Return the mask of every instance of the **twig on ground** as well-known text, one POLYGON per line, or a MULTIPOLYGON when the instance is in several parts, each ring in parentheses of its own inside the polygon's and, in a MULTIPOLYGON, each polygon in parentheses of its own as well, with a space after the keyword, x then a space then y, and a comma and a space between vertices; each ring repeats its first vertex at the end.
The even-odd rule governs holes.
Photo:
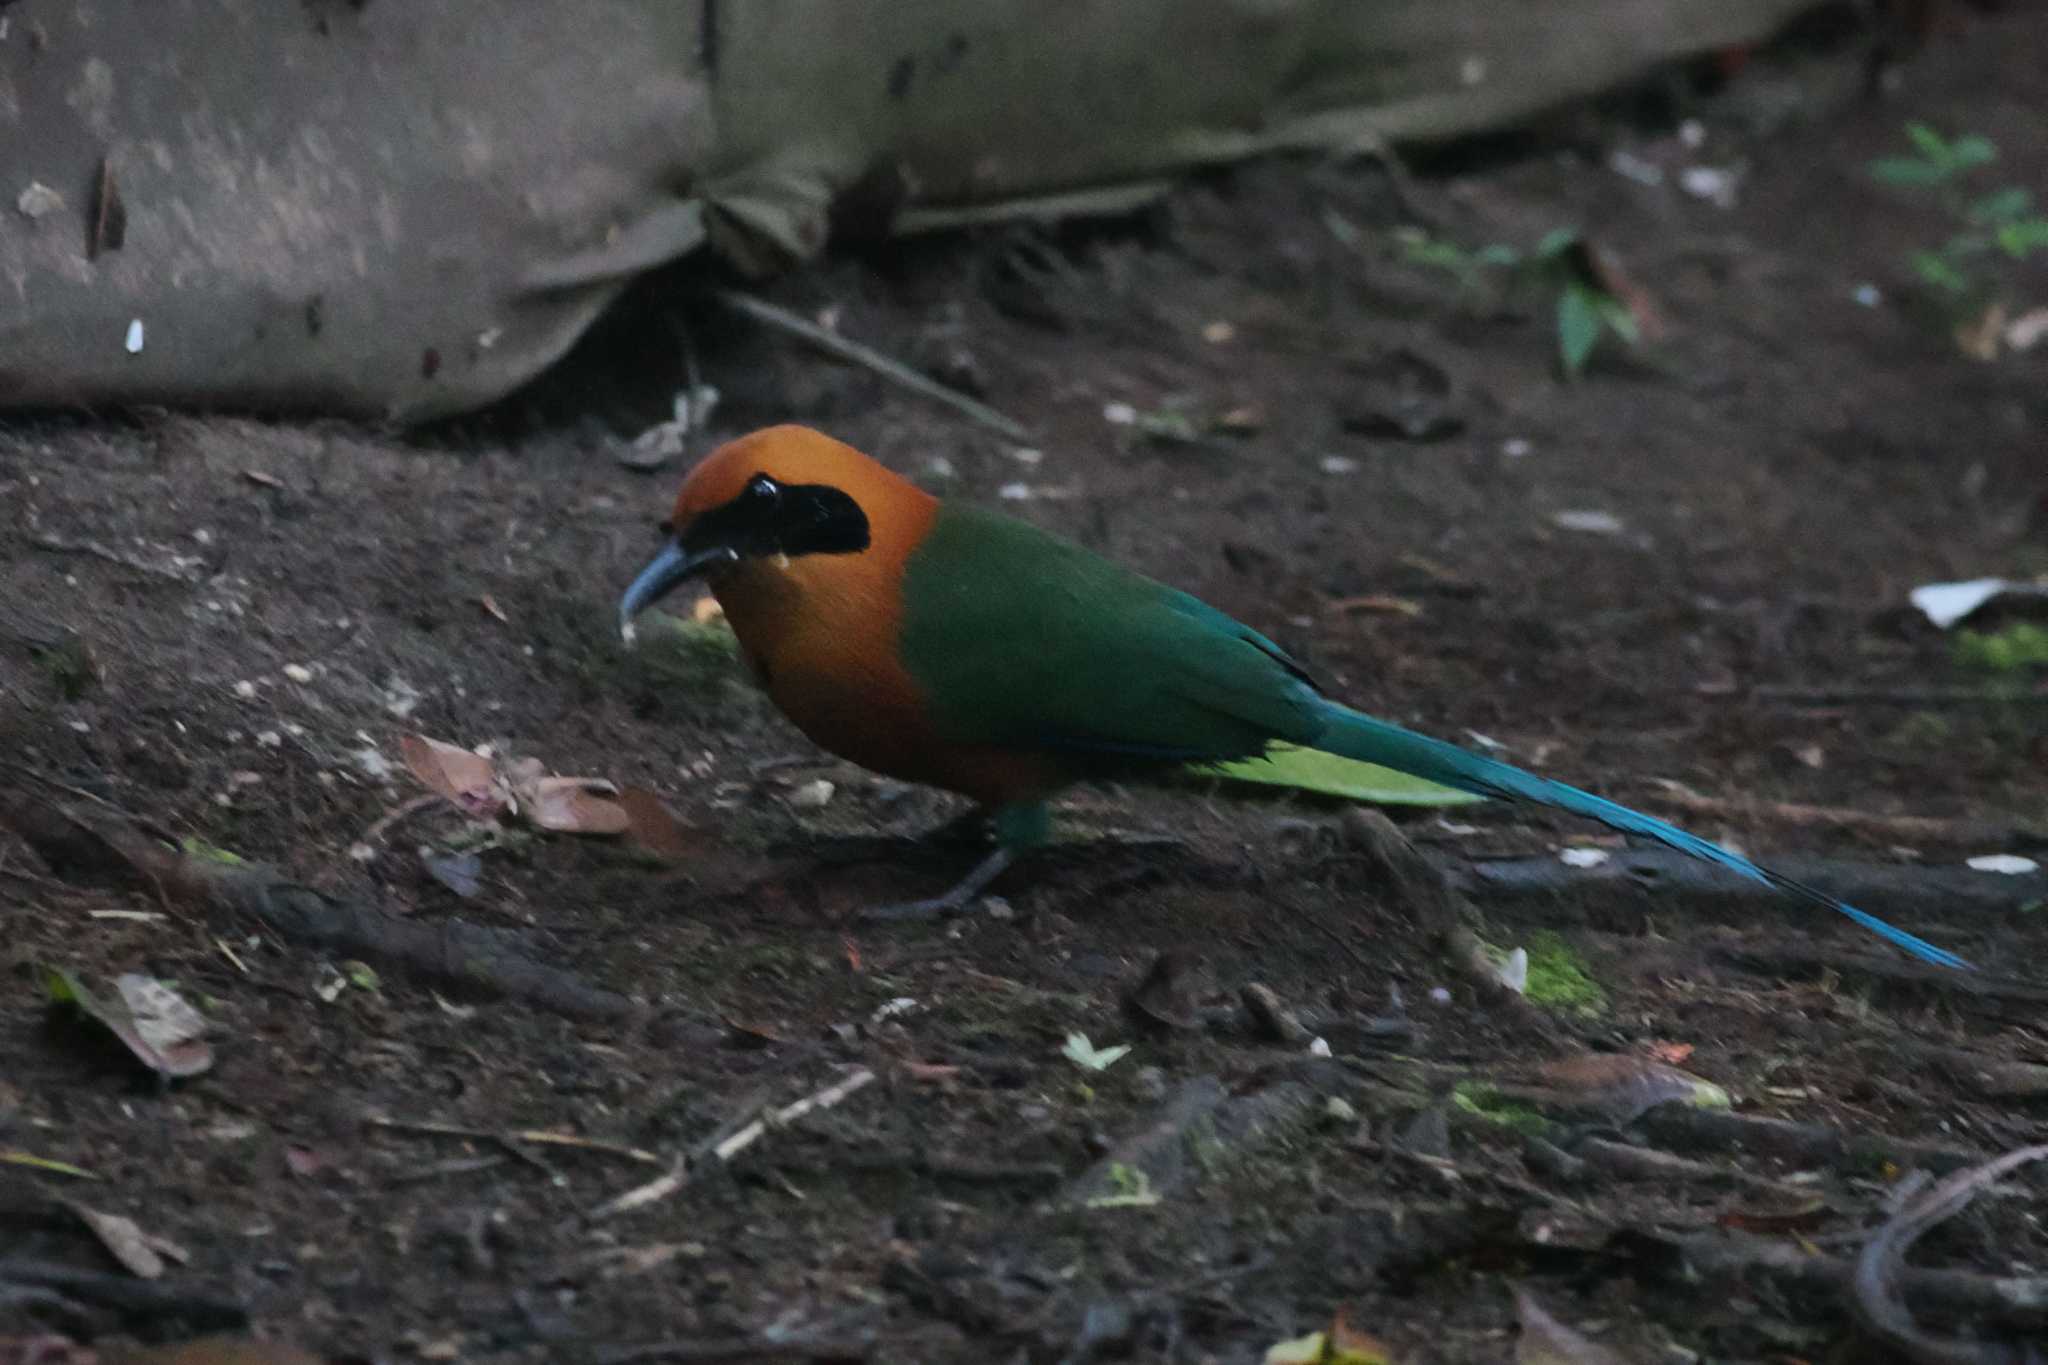
POLYGON ((417 1168, 396 1173, 389 1178, 392 1183, 418 1183, 454 1175, 466 1174, 495 1168, 506 1163, 510 1158, 502 1153, 452 1158, 417 1168))
POLYGON ((199 580, 197 575, 180 568, 155 564, 90 541, 74 541, 51 535, 38 535, 29 542, 36 548, 56 553, 91 557, 147 575, 189 585, 199 580))
POLYGON ((1931 1065, 1947 1078, 1965 1089, 1982 1097, 2002 1099, 2036 1099, 2048 1097, 2048 1066, 1989 1057, 1959 1049, 1892 1039, 1885 1041, 1882 1052, 1893 1057, 1901 1047, 1912 1056, 1931 1065))
POLYGON ((245 917, 258 920, 286 941, 386 963, 440 982, 486 990, 573 1017, 619 1020, 639 1008, 629 997, 595 987, 523 953, 502 933, 454 919, 435 924, 409 922, 288 880, 277 870, 253 863, 228 865, 191 857, 134 827, 128 820, 24 798, 0 803, 0 821, 10 824, 58 875, 83 882, 148 889, 169 905, 174 900, 198 908, 212 922, 229 925, 245 917))
POLYGON ((1799 1187, 1730 1167, 1690 1159, 1655 1149, 1589 1136, 1569 1148, 1569 1155, 1600 1171, 1623 1180, 1656 1182, 1689 1181, 1733 1185, 1748 1189, 1790 1195, 1805 1193, 1799 1187))
MULTIPOLYGON (((1689 1266, 1691 1292, 1699 1292, 1699 1278, 1735 1277, 1758 1271, 1780 1282, 1851 1296, 1856 1267, 1846 1259, 1817 1254, 1792 1239, 1728 1230, 1692 1233, 1668 1242, 1689 1266)), ((2048 1278, 1985 1276, 1968 1272, 1904 1266, 1899 1272, 1897 1285, 1909 1303, 1925 1311, 1972 1318, 2024 1331, 2035 1331, 2048 1324, 2048 1278)))
POLYGON ((362 1117, 367 1124, 392 1130, 463 1138, 497 1143, 522 1160, 533 1161, 534 1157, 520 1149, 519 1144, 549 1145, 593 1151, 644 1163, 655 1164, 661 1159, 650 1151, 576 1135, 539 1130, 492 1130, 436 1121, 400 1119, 377 1113, 367 1113, 362 1117))
POLYGON ((1772 1156, 1793 1162, 1817 1164, 1852 1173, 1867 1173, 1889 1162, 1902 1166, 1919 1165, 1943 1173, 1981 1161, 1981 1153, 1962 1148, 1880 1134, 1851 1134, 1823 1125, 1668 1103, 1650 1110, 1635 1121, 1647 1135, 1666 1147, 1772 1156))
POLYGON ((1987 821, 1886 814, 1835 807, 1707 796, 1665 778, 1656 781, 1661 793, 1655 800, 1693 814, 1794 827, 1833 829, 1893 840, 1951 845, 1999 845, 2016 837, 2039 838, 2042 831, 2002 827, 1987 821))
POLYGON ((103 1273, 24 1258, 0 1259, 0 1288, 19 1286, 55 1292, 74 1302, 105 1308, 122 1314, 129 1322, 176 1319, 188 1330, 204 1331, 241 1329, 248 1325, 247 1312, 240 1303, 198 1290, 185 1289, 162 1280, 142 1280, 128 1274, 103 1273))
POLYGON ((1852 1303, 1859 1322, 1876 1337, 1915 1361, 1931 1365, 2014 1365, 2043 1358, 2030 1347, 2023 1356, 2013 1348, 1930 1337, 1920 1331, 1899 1290, 1905 1254, 1929 1229, 1961 1212, 1979 1192, 2021 1165, 2048 1157, 2048 1144, 2022 1148, 1976 1166, 1956 1172, 1898 1212, 1870 1239, 1857 1259, 1852 1282, 1852 1303))
POLYGON ((362 833, 357 842, 363 845, 373 846, 385 837, 394 826, 418 812, 434 806, 446 804, 446 798, 436 793, 429 793, 411 799, 382 815, 362 833))
POLYGON ((795 313, 741 291, 721 288, 713 293, 721 303, 761 323, 797 337, 842 360, 861 366, 896 384, 942 404, 1015 441, 1029 440, 1029 430, 1000 412, 934 380, 880 352, 828 330, 795 313))
MULTIPOLYGON (((875 1080, 877 1075, 867 1067, 859 1067, 828 1087, 747 1122, 712 1146, 707 1155, 723 1165, 760 1139, 772 1127, 786 1126, 817 1110, 833 1107, 875 1080)), ((593 1208, 587 1216, 592 1222, 609 1218, 667 1199, 689 1183, 696 1163, 685 1153, 660 1177, 625 1192, 593 1208)))

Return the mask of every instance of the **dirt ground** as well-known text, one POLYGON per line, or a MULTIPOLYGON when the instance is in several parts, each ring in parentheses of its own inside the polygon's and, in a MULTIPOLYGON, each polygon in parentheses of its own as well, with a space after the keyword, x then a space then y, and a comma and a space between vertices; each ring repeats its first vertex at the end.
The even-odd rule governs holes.
MULTIPOLYGON (((1030 450, 704 302, 691 272, 656 281, 557 375, 494 415, 422 434, 155 413, 0 421, 0 798, 13 810, 125 816, 433 932, 462 919, 588 987, 566 1005, 481 989, 359 940, 307 943, 245 901, 111 887, 0 832, 0 1148, 86 1173, 0 1163, 0 1332, 172 1340, 223 1327, 363 1360, 1248 1361, 1343 1314, 1404 1365, 1513 1359, 1517 1288, 1629 1361, 1880 1360, 1841 1277, 1924 1177, 2047 1139, 2043 877, 1973 874, 1980 896, 1897 893, 1881 909, 1985 969, 1971 983, 1914 968, 1856 928, 1783 900, 1563 874, 1563 845, 1621 851, 1601 830, 1495 804, 1394 814, 1469 897, 1469 926, 1574 984, 1545 1007, 1487 994, 1429 932, 1428 896, 1385 870, 1332 803, 1208 788, 1077 793, 1062 843, 957 922, 882 928, 853 922, 863 904, 939 890, 975 853, 911 841, 955 808, 817 754, 710 649, 687 677, 621 655, 613 603, 651 550, 678 473, 627 470, 613 457, 679 385, 678 300, 718 408, 714 436, 790 418, 821 426, 952 496, 994 501, 1200 595, 1276 637, 1354 704, 1674 818, 1788 865, 1825 857, 1870 882, 2048 847, 2048 701, 2035 675, 1986 675, 1906 603, 1922 582, 2048 572, 2048 347, 1972 360, 1909 307, 1908 252, 1943 237, 1940 218, 1865 174, 1914 117, 1998 144, 1992 183, 2048 189, 2048 13, 1958 17, 1885 95, 1823 96, 1855 75, 1846 50, 1766 56, 1723 91, 1656 90, 1565 115, 1526 137, 1414 156, 1406 208, 1380 160, 1275 161, 1214 175, 1133 221, 851 248, 767 295, 962 386, 1031 427, 1030 450), (1406 211, 1470 248, 1576 225, 1614 252, 1666 324, 1659 343, 1560 382, 1546 303, 1504 308, 1390 244, 1406 211), (666 864, 597 837, 475 832, 406 773, 399 739, 414 732, 656 791, 691 828, 666 864), (213 1069, 167 1086, 45 1004, 41 966, 169 980, 212 1021, 213 1069), (186 1254, 143 1294, 86 1230, 72 1204, 128 1217, 186 1254), (1735 1116, 1641 1101, 1656 1058, 1725 1089, 1735 1116), (1227 423, 1191 443, 1105 420, 1111 404, 1227 423), (1729 208, 1672 183, 1688 164, 1745 168, 1729 208), (1560 889, 1489 892, 1487 861, 1519 856, 1560 889), (421 854, 479 853, 470 896, 432 875, 421 854), (1069 1033, 1132 1051, 1099 1071, 1062 1054, 1069 1033), (823 1093, 826 1101, 722 1152, 753 1118, 823 1093), (1667 170, 1655 186, 1611 169, 1617 151, 1667 170), (600 1207, 664 1174, 680 1177, 636 1208, 600 1207), (1544 1066, 1590 1051, 1623 1076, 1544 1066), (1294 1025, 1239 1003, 1263 985, 1294 1025), (1688 810, 1669 782, 1727 804, 1688 810)), ((1904 1299, 1927 1332, 2017 1340, 2048 1335, 2048 1247, 2039 1174, 2022 1169, 1927 1237, 1904 1299)), ((2048 271, 2005 270, 2015 305, 2048 305, 2048 271)))

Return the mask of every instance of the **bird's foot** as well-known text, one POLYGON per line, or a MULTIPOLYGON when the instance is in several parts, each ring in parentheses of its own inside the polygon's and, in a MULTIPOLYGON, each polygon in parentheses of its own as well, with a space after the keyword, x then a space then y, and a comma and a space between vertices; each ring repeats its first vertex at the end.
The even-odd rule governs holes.
POLYGON ((858 919, 863 922, 909 922, 944 918, 961 913, 981 892, 1014 862, 1015 854, 1008 848, 999 846, 952 888, 942 895, 933 898, 871 908, 860 913, 858 919))

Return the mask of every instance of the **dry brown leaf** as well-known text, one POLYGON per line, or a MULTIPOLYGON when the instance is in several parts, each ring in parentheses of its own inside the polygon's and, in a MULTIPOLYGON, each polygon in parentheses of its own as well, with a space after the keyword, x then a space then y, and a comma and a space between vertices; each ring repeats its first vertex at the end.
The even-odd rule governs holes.
POLYGON ((627 810, 604 793, 616 793, 616 787, 599 779, 567 777, 542 777, 528 786, 522 813, 528 822, 541 829, 569 833, 612 835, 626 832, 632 823, 627 810))
POLYGON ((697 842, 689 828, 674 816, 656 794, 644 788, 626 788, 619 791, 615 802, 625 812, 629 822, 625 835, 632 845, 664 860, 679 861, 696 852, 697 842))
POLYGON ((471 819, 483 821, 495 820, 508 804, 509 794, 492 761, 468 750, 414 733, 401 738, 401 751, 409 769, 424 784, 453 803, 471 819))
POLYGON ((166 1269, 164 1250, 169 1249, 172 1259, 181 1262, 187 1258, 183 1250, 149 1235, 133 1220, 121 1215, 106 1213, 72 1201, 69 1206, 121 1265, 141 1279, 157 1279, 166 1269))

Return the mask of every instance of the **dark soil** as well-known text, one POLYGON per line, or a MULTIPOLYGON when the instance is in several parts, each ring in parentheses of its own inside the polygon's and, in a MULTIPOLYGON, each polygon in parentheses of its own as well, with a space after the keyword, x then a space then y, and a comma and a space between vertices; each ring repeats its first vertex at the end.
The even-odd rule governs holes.
MULTIPOLYGON (((1742 1228, 1777 1252, 1852 1258, 1913 1174, 2044 1140, 2043 1095, 1983 1080, 1991 1063, 2048 1063, 2039 994, 1929 979, 1852 926, 1791 903, 1644 888, 1474 901, 1483 938, 1572 955, 1606 995, 1597 1007, 1538 1009, 1475 989, 1326 804, 1212 790, 1081 792, 1067 806, 1069 841, 998 884, 1005 904, 944 925, 857 926, 859 906, 939 890, 976 851, 909 841, 956 808, 817 754, 714 657, 692 678, 659 677, 615 645, 612 604, 654 544, 678 472, 633 473, 612 456, 679 384, 671 314, 683 297, 722 435, 789 418, 819 425, 951 495, 1006 503, 1269 631, 1353 703, 1786 858, 1821 854, 1906 870, 2044 847, 2048 708, 2034 678, 1972 672, 1905 598, 1921 582, 2048 571, 2048 347, 1975 361, 1912 307, 1908 252, 1942 237, 1940 219, 1864 174, 1911 117, 1998 143, 1994 182, 2048 191, 2048 15, 1969 18, 1911 65, 1890 97, 1819 98, 1856 66, 1848 54, 1765 61, 1680 113, 1705 122, 1699 152, 1635 111, 1575 110, 1505 154, 1452 148, 1421 161, 1411 208, 1469 247, 1582 226, 1654 300, 1667 334, 1642 357, 1604 352, 1581 383, 1559 381, 1547 299, 1506 306, 1403 259, 1387 234, 1403 213, 1382 163, 1275 161, 1216 175, 1135 221, 850 250, 768 294, 959 384, 1031 426, 1039 461, 947 412, 717 311, 672 276, 506 413, 409 438, 345 426, 145 414, 0 423, 0 801, 128 816, 421 924, 464 918, 645 1009, 595 1021, 305 944, 166 892, 109 890, 0 833, 8 991, 0 999, 0 1150, 74 1164, 92 1180, 0 1164, 0 1330, 174 1338, 210 1324, 191 1304, 117 1310, 6 1289, 21 1261, 117 1270, 59 1200, 126 1215, 190 1253, 160 1284, 240 1305, 257 1332, 354 1359, 583 1360, 666 1340, 679 1360, 1247 1361, 1344 1311, 1405 1364, 1509 1359, 1516 1286, 1634 1360, 1877 1360, 1836 1285, 1758 1264, 1711 1267, 1694 1242, 1742 1228), (461 900, 421 864, 464 832, 445 806, 372 828, 421 792, 398 756, 412 731, 656 790, 693 826, 687 856, 662 866, 604 839, 510 834, 482 853, 478 894, 461 900), (1623 1179, 1597 1142, 1678 1151, 1685 1123, 1616 1111, 1558 1121, 1544 1149, 1474 1112, 1470 1086, 1585 1049, 1644 1059, 1652 1046, 1733 1094, 1738 1113, 1825 1125, 1863 1143, 1789 1151, 1694 1133, 1691 1169, 1623 1179), (46 1012, 38 964, 169 979, 214 1022, 214 1069, 163 1088, 46 1012), (1747 166, 1732 209, 1610 171, 1617 148, 1652 162, 1747 166), (877 1080, 720 1161, 708 1149, 757 1114, 825 1089, 857 1066, 877 1080), (1108 404, 1240 419, 1196 444, 1150 439, 1103 417, 1108 404), (1266 1034, 1234 1003, 1246 983, 1266 985, 1336 1057, 1266 1034), (691 1179, 665 1198, 603 1220, 591 1213, 691 1153, 691 1179), (1450 419, 1417 440, 1383 430, 1408 391, 1450 419), (1061 1055, 1069 1032, 1134 1050, 1099 1073, 1061 1055), (1931 823, 1802 822, 1781 802, 1931 823), (1732 803, 1713 816, 1674 807, 1667 780, 1732 803), (1178 979, 1124 1003, 1163 949, 1178 979), (598 1139, 603 1150, 518 1140, 529 1129, 598 1139), (1606 513, 1609 532, 1566 529, 1560 512, 1606 513)), ((2038 1179, 2025 1170, 1930 1238, 1916 1261, 1983 1276, 2048 1276, 2038 1179)), ((1999 910, 1907 897, 1900 919, 1999 977, 2038 980, 2048 932, 2036 875, 1999 910)), ((1486 805, 1402 819, 1440 864, 1614 842, 1560 818, 1486 805)), ((1917 1300, 1929 1330, 2013 1337, 2048 1325, 1917 1300)), ((2013 313, 2048 303, 2048 272, 2001 270, 2013 313)))

